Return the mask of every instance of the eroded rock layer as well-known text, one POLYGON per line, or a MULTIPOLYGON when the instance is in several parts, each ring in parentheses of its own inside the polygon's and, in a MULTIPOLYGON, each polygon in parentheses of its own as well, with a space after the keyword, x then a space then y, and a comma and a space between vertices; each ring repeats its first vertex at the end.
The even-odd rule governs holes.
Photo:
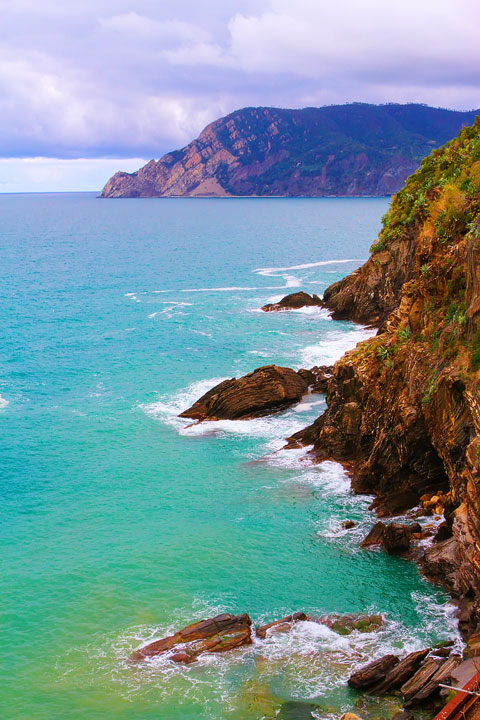
MULTIPOLYGON (((325 291, 324 300, 336 315, 379 325, 378 335, 358 345, 335 365, 332 378, 328 381, 327 410, 314 424, 291 439, 291 443, 314 444, 318 457, 353 463, 353 488, 389 497, 400 495, 413 507, 423 495, 445 498, 442 508, 446 522, 442 530, 443 541, 430 553, 430 570, 445 579, 454 594, 462 598, 469 616, 462 629, 467 632, 480 623, 480 173, 480 121, 467 128, 443 148, 433 152, 393 199, 371 257, 362 268, 325 291)), ((424 563, 429 570, 429 552, 424 563)))
POLYGON ((260 367, 239 379, 235 378, 223 381, 199 398, 192 407, 182 412, 179 417, 194 419, 200 421, 226 419, 246 419, 266 415, 280 411, 299 401, 308 390, 309 384, 315 382, 315 375, 313 371, 301 370, 297 372, 291 369, 274 365, 260 367))

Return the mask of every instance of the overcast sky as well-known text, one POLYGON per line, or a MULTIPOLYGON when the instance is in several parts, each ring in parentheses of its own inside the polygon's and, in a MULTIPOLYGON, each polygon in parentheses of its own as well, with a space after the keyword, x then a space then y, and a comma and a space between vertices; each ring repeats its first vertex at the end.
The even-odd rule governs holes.
POLYGON ((422 102, 437 106, 464 109, 480 108, 480 0, 242 0, 82 0, 74 3, 63 0, 0 0, 0 159, 0 191, 39 189, 99 189, 114 169, 132 170, 146 160, 190 142, 208 122, 246 104, 297 107, 356 101, 375 102, 422 102), (42 157, 50 160, 25 160, 42 157))

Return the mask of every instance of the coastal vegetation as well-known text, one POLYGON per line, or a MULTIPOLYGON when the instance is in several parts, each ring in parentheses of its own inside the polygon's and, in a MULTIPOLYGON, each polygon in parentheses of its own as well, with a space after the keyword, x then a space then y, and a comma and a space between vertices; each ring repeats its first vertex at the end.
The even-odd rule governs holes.
POLYGON ((466 638, 478 635, 480 620, 480 577, 479 568, 480 526, 480 404, 479 383, 480 361, 480 118, 472 126, 463 128, 457 137, 432 152, 393 198, 369 260, 359 270, 328 288, 323 299, 335 316, 373 324, 379 328, 377 336, 358 345, 336 364, 329 385, 327 412, 310 427, 294 436, 294 441, 313 442, 317 456, 351 463, 353 488, 361 492, 376 492, 377 508, 386 507, 395 500, 400 512, 435 497, 447 498, 440 510, 445 519, 433 548, 424 554, 425 571, 445 585, 461 604, 460 628, 466 638))

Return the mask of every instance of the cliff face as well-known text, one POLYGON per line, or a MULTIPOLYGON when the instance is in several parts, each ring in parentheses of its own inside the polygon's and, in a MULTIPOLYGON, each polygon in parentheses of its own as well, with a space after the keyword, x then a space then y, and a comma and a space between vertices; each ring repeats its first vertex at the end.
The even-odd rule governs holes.
POLYGON ((406 505, 413 507, 426 491, 451 491, 443 537, 432 555, 432 567, 465 603, 464 630, 470 630, 480 622, 480 120, 471 128, 465 128, 456 139, 431 154, 392 201, 370 259, 359 270, 328 289, 323 298, 336 315, 379 324, 379 334, 345 355, 336 365, 328 387, 326 414, 295 437, 305 443, 313 443, 319 456, 353 463, 353 485, 356 490, 402 496, 406 505))
POLYGON ((267 108, 245 108, 218 120, 206 127, 198 138, 182 149, 167 154, 157 161, 153 160, 135 173, 117 172, 105 185, 100 197, 232 196, 329 196, 388 195, 396 192, 428 153, 458 133, 461 127, 474 122, 475 112, 457 112, 417 105, 383 105, 352 104, 348 105, 294 110, 267 108))

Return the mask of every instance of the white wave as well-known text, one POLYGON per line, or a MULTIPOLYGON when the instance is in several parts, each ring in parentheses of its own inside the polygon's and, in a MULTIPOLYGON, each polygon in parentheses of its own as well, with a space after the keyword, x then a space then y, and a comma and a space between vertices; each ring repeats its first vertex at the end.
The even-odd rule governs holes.
POLYGON ((348 263, 362 263, 366 261, 363 259, 337 259, 333 260, 328 260, 282 267, 275 267, 257 268, 252 272, 262 275, 270 276, 277 273, 292 270, 297 270, 330 265, 348 263))
POLYGON ((148 317, 149 319, 153 319, 155 317, 160 313, 158 312, 154 312, 148 315, 148 317))
POLYGON ((196 329, 192 329, 191 332, 199 335, 207 337, 212 338, 212 334, 202 331, 196 329))
POLYGON ((171 396, 163 397, 152 403, 139 405, 141 409, 148 415, 176 429, 181 435, 192 436, 198 436, 215 434, 220 436, 241 435, 246 435, 269 441, 267 452, 274 452, 283 446, 286 438, 304 427, 306 423, 302 418, 301 412, 297 412, 295 406, 282 413, 248 420, 228 420, 208 421, 197 423, 177 416, 183 411, 189 407, 204 394, 213 387, 227 378, 223 377, 196 382, 171 396))
POLYGON ((9 405, 9 401, 0 395, 0 410, 5 408, 9 405))
POLYGON ((305 347, 301 353, 301 359, 302 367, 311 367, 315 365, 331 365, 341 358, 347 351, 352 349, 360 342, 374 336, 377 330, 363 327, 355 327, 354 329, 344 330, 334 330, 330 331, 326 334, 324 339, 315 345, 305 347))
POLYGON ((124 296, 130 299, 135 302, 141 302, 135 293, 125 293, 124 296))
POLYGON ((187 302, 175 301, 162 301, 161 304, 171 305, 180 306, 192 306, 192 303, 187 302))

